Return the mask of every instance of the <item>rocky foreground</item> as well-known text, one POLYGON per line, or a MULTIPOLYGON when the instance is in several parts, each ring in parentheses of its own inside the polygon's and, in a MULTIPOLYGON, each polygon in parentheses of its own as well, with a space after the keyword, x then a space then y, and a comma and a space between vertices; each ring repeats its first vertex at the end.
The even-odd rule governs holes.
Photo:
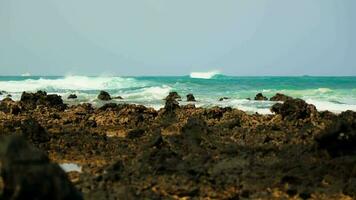
POLYGON ((349 111, 336 115, 329 112, 318 112, 313 105, 307 104, 303 100, 282 96, 283 103, 278 103, 271 108, 275 115, 248 114, 237 109, 216 107, 208 109, 194 107, 194 105, 180 106, 173 94, 167 97, 165 107, 159 111, 139 105, 120 105, 109 103, 100 108, 94 108, 89 104, 66 106, 58 95, 48 95, 44 92, 22 94, 21 101, 15 102, 8 98, 0 102, 0 166, 1 170, 0 191, 0 199, 200 199, 356 199, 356 113, 349 111), (56 163, 76 163, 83 167, 82 172, 71 172, 66 174, 56 163))

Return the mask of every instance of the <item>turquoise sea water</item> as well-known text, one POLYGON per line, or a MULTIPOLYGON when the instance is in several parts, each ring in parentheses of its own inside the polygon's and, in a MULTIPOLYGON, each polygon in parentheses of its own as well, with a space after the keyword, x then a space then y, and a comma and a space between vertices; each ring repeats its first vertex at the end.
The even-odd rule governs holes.
MULTIPOLYGON (((301 98, 315 105, 320 110, 329 110, 335 112, 339 112, 347 110, 352 110, 356 111, 356 77, 312 77, 308 76, 298 77, 238 77, 226 76, 215 73, 193 73, 189 76, 163 77, 98 77, 76 76, 0 76, 0 91, 5 91, 12 95, 13 99, 17 100, 20 98, 22 91, 29 91, 44 90, 50 93, 60 94, 67 103, 72 104, 87 102, 100 106, 103 102, 97 100, 96 97, 100 90, 106 90, 113 96, 122 96, 124 100, 112 100, 118 103, 133 103, 146 105, 158 109, 164 105, 163 98, 171 91, 177 91, 182 97, 180 104, 188 104, 185 100, 185 95, 192 92, 197 99, 196 106, 208 107, 215 106, 229 106, 241 109, 250 112, 269 113, 269 108, 276 102, 264 101, 250 101, 245 98, 253 98, 258 92, 262 92, 265 96, 270 97, 279 92, 295 97, 301 98), (73 93, 77 94, 78 99, 74 100, 67 100, 67 96, 73 93), (230 97, 225 101, 218 101, 222 97, 230 97)), ((3 94, 0 99, 4 98, 8 94, 3 94)))

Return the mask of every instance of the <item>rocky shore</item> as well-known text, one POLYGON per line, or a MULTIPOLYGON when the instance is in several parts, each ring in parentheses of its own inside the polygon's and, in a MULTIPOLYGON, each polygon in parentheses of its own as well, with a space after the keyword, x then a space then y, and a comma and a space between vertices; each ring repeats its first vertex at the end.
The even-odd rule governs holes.
MULTIPOLYGON (((347 111, 337 115, 330 112, 318 112, 314 106, 300 99, 294 99, 278 93, 272 100, 280 101, 271 107, 272 115, 248 114, 238 109, 214 107, 210 108, 197 108, 191 104, 180 106, 177 100, 180 95, 173 93, 165 99, 165 107, 157 111, 140 105, 116 104, 110 102, 99 108, 94 108, 89 103, 71 106, 64 104, 60 96, 47 94, 40 91, 36 93, 23 93, 21 100, 16 102, 7 97, 0 102, 0 199, 66 199, 352 199, 356 198, 356 112, 347 111), (81 172, 73 171, 65 173, 57 164, 74 163, 82 167, 81 172)), ((109 100, 107 93, 101 93, 100 98, 109 100)), ((267 100, 260 93, 256 100, 267 100)), ((193 94, 189 93, 188 100, 195 101, 193 94)))

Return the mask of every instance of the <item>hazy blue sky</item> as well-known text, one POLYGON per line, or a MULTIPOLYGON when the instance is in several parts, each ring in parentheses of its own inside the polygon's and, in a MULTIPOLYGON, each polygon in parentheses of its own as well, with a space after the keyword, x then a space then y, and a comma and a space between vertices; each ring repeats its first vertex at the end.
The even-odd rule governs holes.
POLYGON ((192 71, 203 71, 218 69, 228 75, 356 75, 356 0, 126 0, 0 0, 0 75, 17 74, 29 72, 33 74, 50 75, 79 74, 93 75, 98 74, 135 75, 179 75, 188 74, 192 71))

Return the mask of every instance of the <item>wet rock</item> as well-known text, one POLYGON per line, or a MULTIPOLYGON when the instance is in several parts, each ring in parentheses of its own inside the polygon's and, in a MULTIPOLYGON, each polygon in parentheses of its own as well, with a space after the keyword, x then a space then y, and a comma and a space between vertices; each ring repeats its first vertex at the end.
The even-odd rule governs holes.
POLYGON ((276 104, 271 107, 271 111, 277 114, 279 114, 285 119, 293 120, 300 119, 304 119, 314 117, 317 115, 317 111, 314 105, 310 104, 307 104, 304 100, 300 99, 290 99, 286 101, 283 104, 279 103, 276 104))
POLYGON ((34 119, 32 118, 30 118, 25 120, 21 123, 21 127, 20 127, 24 137, 30 140, 35 143, 41 143, 46 142, 50 140, 50 137, 46 130, 34 119))
POLYGON ((258 95, 257 93, 254 99, 254 100, 261 101, 268 100, 268 98, 264 96, 263 95, 262 93, 258 93, 258 95))
POLYGON ((38 150, 28 145, 24 139, 20 137, 13 137, 1 138, 0 143, 1 176, 4 183, 4 187, 0 199, 13 199, 17 200, 24 199, 53 199, 58 200, 71 199, 76 200, 82 199, 81 195, 74 187, 68 179, 64 171, 55 163, 51 163, 47 156, 38 150))
POLYGON ((181 97, 175 92, 171 92, 165 99, 166 100, 164 108, 165 109, 165 113, 170 113, 174 111, 175 109, 179 108, 179 104, 176 99, 181 97))
POLYGON ((100 92, 97 98, 100 100, 104 101, 108 101, 112 99, 109 93, 105 91, 100 91, 100 92))
POLYGON ((221 101, 228 100, 230 98, 226 97, 223 97, 218 100, 221 101))
POLYGON ((187 96, 187 101, 194 101, 192 102, 196 101, 194 95, 190 93, 190 94, 187 95, 186 98, 187 96))
POLYGON ((38 105, 42 105, 48 107, 52 107, 60 110, 64 110, 67 107, 63 102, 62 98, 58 95, 54 94, 50 95, 47 95, 47 93, 43 91, 39 91, 35 93, 31 93, 23 92, 20 101, 21 105, 23 108, 31 110, 35 109, 38 105))
POLYGON ((70 94, 68 97, 68 99, 77 99, 77 95, 75 94, 70 94))
POLYGON ((164 99, 167 100, 179 100, 177 101, 181 100, 181 96, 176 92, 170 92, 169 95, 164 99))
POLYGON ((337 156, 349 154, 356 154, 356 112, 347 111, 342 113, 335 122, 330 125, 325 130, 322 134, 318 135, 315 139, 320 149, 326 149, 329 153, 329 154, 333 156, 337 156))
POLYGON ((281 101, 285 102, 285 101, 293 99, 292 97, 279 93, 277 93, 272 97, 271 96, 270 101, 281 101))
POLYGON ((140 137, 145 133, 145 130, 143 129, 132 129, 134 130, 130 130, 127 134, 127 138, 132 139, 140 137))
POLYGON ((12 100, 12 99, 8 97, 4 99, 0 102, 0 111, 2 111, 2 112, 16 115, 19 114, 19 113, 21 110, 17 103, 12 100))

